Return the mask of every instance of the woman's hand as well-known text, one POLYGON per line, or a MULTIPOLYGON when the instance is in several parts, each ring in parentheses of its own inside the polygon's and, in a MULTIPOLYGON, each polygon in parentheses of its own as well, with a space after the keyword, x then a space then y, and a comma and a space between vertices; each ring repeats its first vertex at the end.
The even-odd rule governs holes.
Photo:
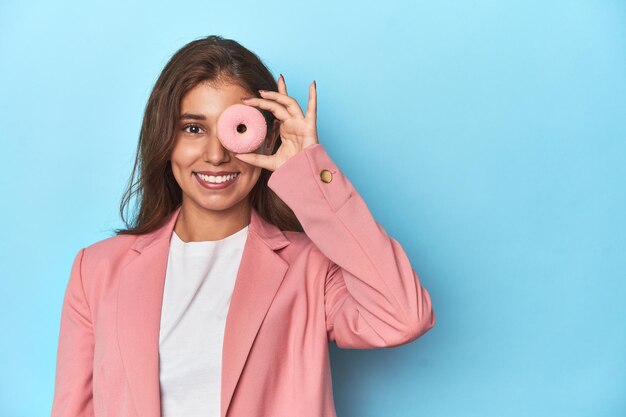
POLYGON ((297 101, 293 98, 287 95, 287 88, 282 74, 278 80, 278 92, 259 90, 262 98, 255 98, 241 99, 245 104, 254 106, 271 111, 276 118, 280 128, 281 145, 274 155, 266 155, 253 152, 234 155, 239 159, 247 163, 272 171, 277 169, 290 158, 306 147, 318 143, 316 124, 316 116, 317 98, 315 80, 309 86, 309 97, 306 117, 303 113, 297 101))

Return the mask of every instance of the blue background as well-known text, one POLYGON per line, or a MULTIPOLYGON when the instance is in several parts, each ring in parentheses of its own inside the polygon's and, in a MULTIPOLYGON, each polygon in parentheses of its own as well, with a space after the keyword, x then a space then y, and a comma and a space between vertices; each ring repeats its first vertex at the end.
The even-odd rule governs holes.
POLYGON ((403 245, 424 285, 431 294, 437 319, 435 327, 415 342, 392 349, 343 350, 331 345, 335 400, 339 417, 466 416, 626 416, 626 121, 626 3, 622 1, 519 1, 257 2, 161 2, 3 1, 0 5, 0 183, 2 188, 0 324, 4 332, 0 346, 0 416, 48 415, 51 406, 62 299, 74 256, 80 248, 112 235, 112 229, 122 225, 118 215, 119 202, 131 170, 144 107, 153 84, 169 57, 187 42, 213 33, 235 39, 259 55, 276 76, 283 72, 290 93, 305 110, 309 83, 316 79, 318 90, 318 130, 320 142, 362 195, 378 222, 403 245))

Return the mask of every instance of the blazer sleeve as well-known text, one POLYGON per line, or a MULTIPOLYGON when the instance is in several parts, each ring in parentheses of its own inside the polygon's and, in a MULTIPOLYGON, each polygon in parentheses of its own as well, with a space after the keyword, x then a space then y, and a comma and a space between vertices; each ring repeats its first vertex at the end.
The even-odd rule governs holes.
POLYGON ((69 280, 65 292, 62 308, 57 354, 54 395, 51 413, 51 417, 90 417, 94 415, 92 399, 92 378, 94 343, 94 337, 93 326, 90 309, 87 303, 83 286, 81 269, 85 248, 79 251, 74 260, 69 280))
POLYGON ((329 156, 322 144, 314 144, 304 148, 271 174, 268 185, 294 212, 308 237, 328 259, 324 288, 324 307, 328 339, 342 348, 364 349, 382 347, 393 347, 413 341, 434 326, 435 318, 429 293, 422 285, 401 245, 394 239, 376 222, 363 199, 329 156))

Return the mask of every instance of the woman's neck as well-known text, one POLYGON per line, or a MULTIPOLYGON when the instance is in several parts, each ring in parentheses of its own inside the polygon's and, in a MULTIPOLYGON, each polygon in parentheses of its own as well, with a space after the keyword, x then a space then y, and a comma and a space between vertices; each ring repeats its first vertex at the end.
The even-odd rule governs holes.
POLYGON ((233 234, 249 225, 251 216, 251 208, 249 204, 245 204, 237 205, 225 210, 209 210, 193 205, 185 205, 184 202, 175 224, 174 230, 179 237, 185 242, 195 242, 220 240, 233 234))

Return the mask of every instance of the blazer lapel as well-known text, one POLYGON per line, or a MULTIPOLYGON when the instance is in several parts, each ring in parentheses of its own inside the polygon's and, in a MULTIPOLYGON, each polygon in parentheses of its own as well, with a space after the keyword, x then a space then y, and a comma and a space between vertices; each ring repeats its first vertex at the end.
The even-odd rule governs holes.
MULTIPOLYGON (((159 337, 161 310, 171 235, 181 208, 179 205, 170 215, 164 225, 151 233, 138 236, 131 247, 138 255, 123 268, 120 277, 116 323, 120 350, 130 389, 139 417, 161 417, 159 369, 159 337)), ((290 243, 280 229, 264 220, 252 207, 248 237, 245 244, 227 316, 222 353, 221 408, 221 417, 225 417, 254 340, 269 307, 288 269, 288 264, 275 251, 284 247, 290 243)))

